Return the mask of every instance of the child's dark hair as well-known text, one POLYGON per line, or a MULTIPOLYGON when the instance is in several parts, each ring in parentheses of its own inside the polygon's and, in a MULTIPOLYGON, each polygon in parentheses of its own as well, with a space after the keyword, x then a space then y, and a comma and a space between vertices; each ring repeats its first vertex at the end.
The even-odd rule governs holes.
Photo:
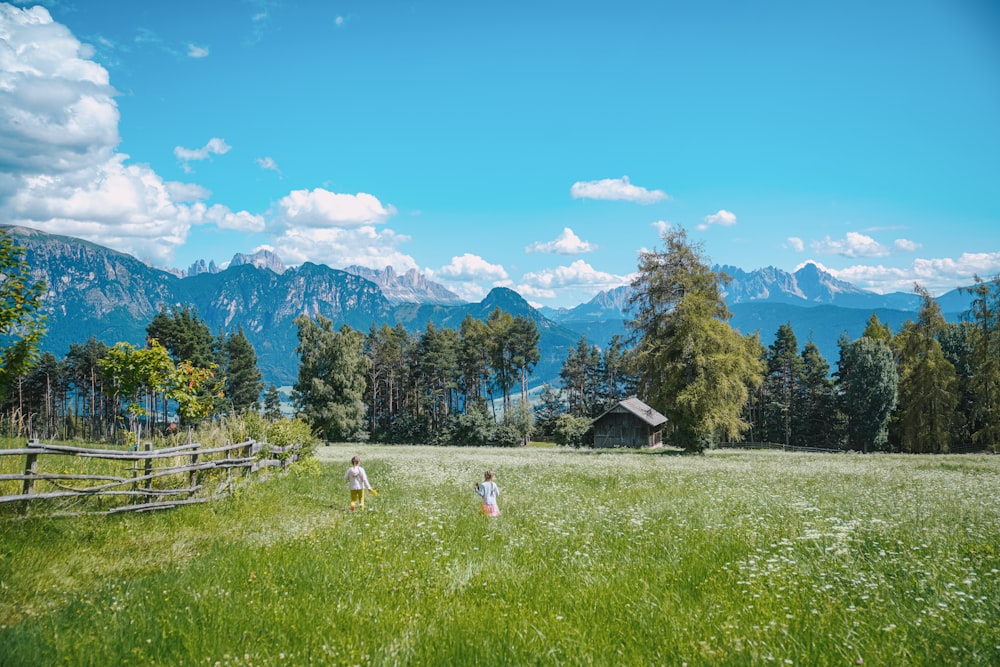
POLYGON ((486 470, 484 473, 484 477, 485 481, 490 481, 494 478, 494 474, 492 470, 486 470))
POLYGON ((360 458, 357 456, 353 456, 351 460, 352 465, 356 465, 360 464, 360 458))

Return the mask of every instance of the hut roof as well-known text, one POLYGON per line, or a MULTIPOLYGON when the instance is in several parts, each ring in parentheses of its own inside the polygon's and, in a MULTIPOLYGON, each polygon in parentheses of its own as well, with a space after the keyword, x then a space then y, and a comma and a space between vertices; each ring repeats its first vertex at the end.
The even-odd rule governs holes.
POLYGON ((626 411, 634 415, 652 427, 660 426, 667 421, 666 417, 646 404, 636 397, 631 397, 623 400, 610 408, 591 422, 596 423, 609 413, 619 413, 626 411))

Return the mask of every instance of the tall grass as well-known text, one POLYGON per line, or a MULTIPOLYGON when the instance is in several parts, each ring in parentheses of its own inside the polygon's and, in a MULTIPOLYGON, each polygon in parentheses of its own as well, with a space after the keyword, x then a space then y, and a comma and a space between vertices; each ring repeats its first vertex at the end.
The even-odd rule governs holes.
POLYGON ((1000 458, 991 456, 908 457, 731 452, 686 457, 651 452, 403 447, 321 446, 316 474, 289 474, 251 485, 230 499, 153 515, 12 520, 0 522, 0 664, 383 665, 613 664, 1000 665, 1000 458), (379 492, 365 512, 350 512, 343 472, 356 452, 379 492), (487 467, 497 472, 503 516, 493 520, 481 515, 472 487, 487 467))

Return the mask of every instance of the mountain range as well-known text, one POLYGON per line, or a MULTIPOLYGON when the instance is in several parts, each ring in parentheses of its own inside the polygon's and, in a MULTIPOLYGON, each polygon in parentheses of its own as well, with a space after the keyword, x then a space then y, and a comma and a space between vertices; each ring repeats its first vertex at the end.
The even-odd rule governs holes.
MULTIPOLYGON (((626 336, 630 287, 625 286, 602 292, 576 308, 535 308, 513 290, 495 287, 482 301, 471 304, 414 270, 399 274, 389 267, 379 271, 353 265, 342 270, 310 263, 287 268, 274 253, 237 254, 224 268, 198 261, 183 273, 152 267, 135 258, 91 242, 20 227, 2 226, 23 249, 33 277, 47 283, 43 309, 48 318, 43 350, 64 357, 72 343, 83 343, 92 336, 109 345, 121 341, 142 344, 148 323, 162 309, 185 305, 195 310, 213 332, 232 331, 240 326, 255 349, 265 382, 285 386, 293 383, 297 373, 297 332, 292 320, 300 314, 319 315, 366 332, 372 326, 401 324, 412 333, 424 329, 428 323, 457 329, 466 314, 484 320, 495 307, 534 320, 539 329, 541 359, 532 376, 532 384, 558 384, 558 374, 570 348, 585 334, 589 342, 604 346, 614 334, 626 336)), ((837 339, 844 331, 852 338, 859 336, 873 312, 894 330, 914 317, 921 301, 914 293, 876 294, 842 282, 810 262, 792 273, 770 267, 747 272, 732 266, 712 267, 731 278, 722 291, 733 314, 731 324, 744 333, 757 332, 768 345, 781 324, 791 323, 801 345, 811 339, 833 366, 838 356, 837 339)), ((971 296, 957 289, 937 299, 949 321, 956 321, 969 307, 971 296)))

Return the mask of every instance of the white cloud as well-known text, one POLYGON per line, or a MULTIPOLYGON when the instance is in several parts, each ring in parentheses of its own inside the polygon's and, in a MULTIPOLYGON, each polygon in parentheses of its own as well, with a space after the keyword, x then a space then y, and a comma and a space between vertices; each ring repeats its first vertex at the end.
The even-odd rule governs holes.
POLYGON ((627 175, 619 179, 604 179, 596 181, 582 181, 574 183, 571 187, 571 198, 578 199, 618 200, 629 201, 644 204, 652 204, 669 198, 668 194, 661 190, 651 190, 631 184, 627 175))
POLYGON ((878 257, 890 255, 890 250, 867 235, 857 232, 848 232, 843 240, 835 240, 827 236, 823 241, 812 241, 811 246, 815 252, 822 254, 835 254, 847 257, 878 257))
POLYGON ((325 228, 330 227, 347 227, 382 223, 397 212, 392 205, 383 205, 375 196, 366 193, 348 194, 334 193, 319 187, 313 190, 296 190, 289 193, 278 202, 278 214, 277 221, 282 225, 289 227, 325 228))
POLYGON ((798 252, 802 252, 804 249, 804 243, 802 239, 798 237, 789 237, 786 241, 786 246, 798 252))
POLYGON ((106 69, 91 60, 92 49, 80 43, 65 26, 55 23, 44 8, 21 9, 0 3, 0 161, 5 167, 0 179, 0 220, 85 239, 162 264, 169 263, 176 248, 184 243, 192 225, 213 224, 238 229, 260 229, 263 223, 262 217, 200 203, 211 194, 199 185, 165 181, 147 165, 127 163, 128 155, 117 153, 119 113, 106 69))
POLYGON ((53 23, 47 10, 39 6, 22 10, 7 4, 0 4, 0 159, 4 173, 44 173, 67 172, 82 168, 94 162, 108 159, 119 142, 118 126, 119 114, 107 70, 88 59, 90 50, 75 39, 65 26, 53 23))
MULTIPOLYGON (((723 209, 721 209, 715 213, 705 216, 704 220, 707 225, 717 225, 727 227, 734 225, 737 221, 736 215, 730 211, 723 209)), ((706 227, 702 226, 703 230, 706 227)))
POLYGON ((203 58, 209 56, 209 49, 206 47, 201 47, 194 44, 189 44, 188 47, 187 55, 192 58, 203 58))
POLYGON ((205 146, 197 149, 188 149, 180 146, 174 147, 174 154, 179 160, 187 162, 204 160, 208 158, 212 155, 221 155, 227 153, 232 147, 227 144, 224 139, 214 137, 209 140, 205 146))
POLYGON ((274 171, 280 175, 281 171, 274 159, 269 156, 261 158, 257 158, 257 164, 261 169, 274 171))
POLYGON ((381 231, 370 225, 349 228, 337 227, 316 228, 312 227, 289 227, 274 239, 274 249, 286 265, 296 265, 305 262, 323 263, 336 268, 358 265, 379 270, 390 264, 400 272, 418 268, 413 258, 399 251, 399 245, 409 240, 409 236, 397 234, 388 228, 381 231))
POLYGON ((461 256, 454 256, 449 264, 442 267, 436 272, 431 272, 432 276, 438 274, 447 278, 455 280, 489 280, 498 281, 508 279, 508 274, 501 265, 490 263, 478 255, 466 253, 461 256))
POLYGON ((591 252, 596 249, 595 245, 587 241, 583 241, 567 226, 563 231, 555 240, 546 242, 536 242, 526 247, 525 251, 529 253, 537 252, 540 253, 551 253, 569 255, 591 252))
POLYGON ((932 294, 939 295, 951 290, 973 284, 976 274, 987 279, 1000 273, 1000 252, 964 253, 957 258, 919 258, 914 260, 910 266, 856 265, 840 269, 833 269, 820 265, 822 269, 838 278, 852 283, 859 287, 880 293, 901 292, 911 292, 915 283, 919 284, 932 294))
POLYGON ((914 252, 922 247, 922 244, 913 241, 908 239, 903 239, 901 238, 894 241, 894 249, 900 252, 914 252))
POLYGON ((525 273, 522 278, 523 286, 532 288, 548 290, 565 287, 587 288, 596 291, 613 288, 631 282, 631 276, 617 275, 599 271, 583 260, 576 260, 568 266, 561 266, 536 272, 525 273))

